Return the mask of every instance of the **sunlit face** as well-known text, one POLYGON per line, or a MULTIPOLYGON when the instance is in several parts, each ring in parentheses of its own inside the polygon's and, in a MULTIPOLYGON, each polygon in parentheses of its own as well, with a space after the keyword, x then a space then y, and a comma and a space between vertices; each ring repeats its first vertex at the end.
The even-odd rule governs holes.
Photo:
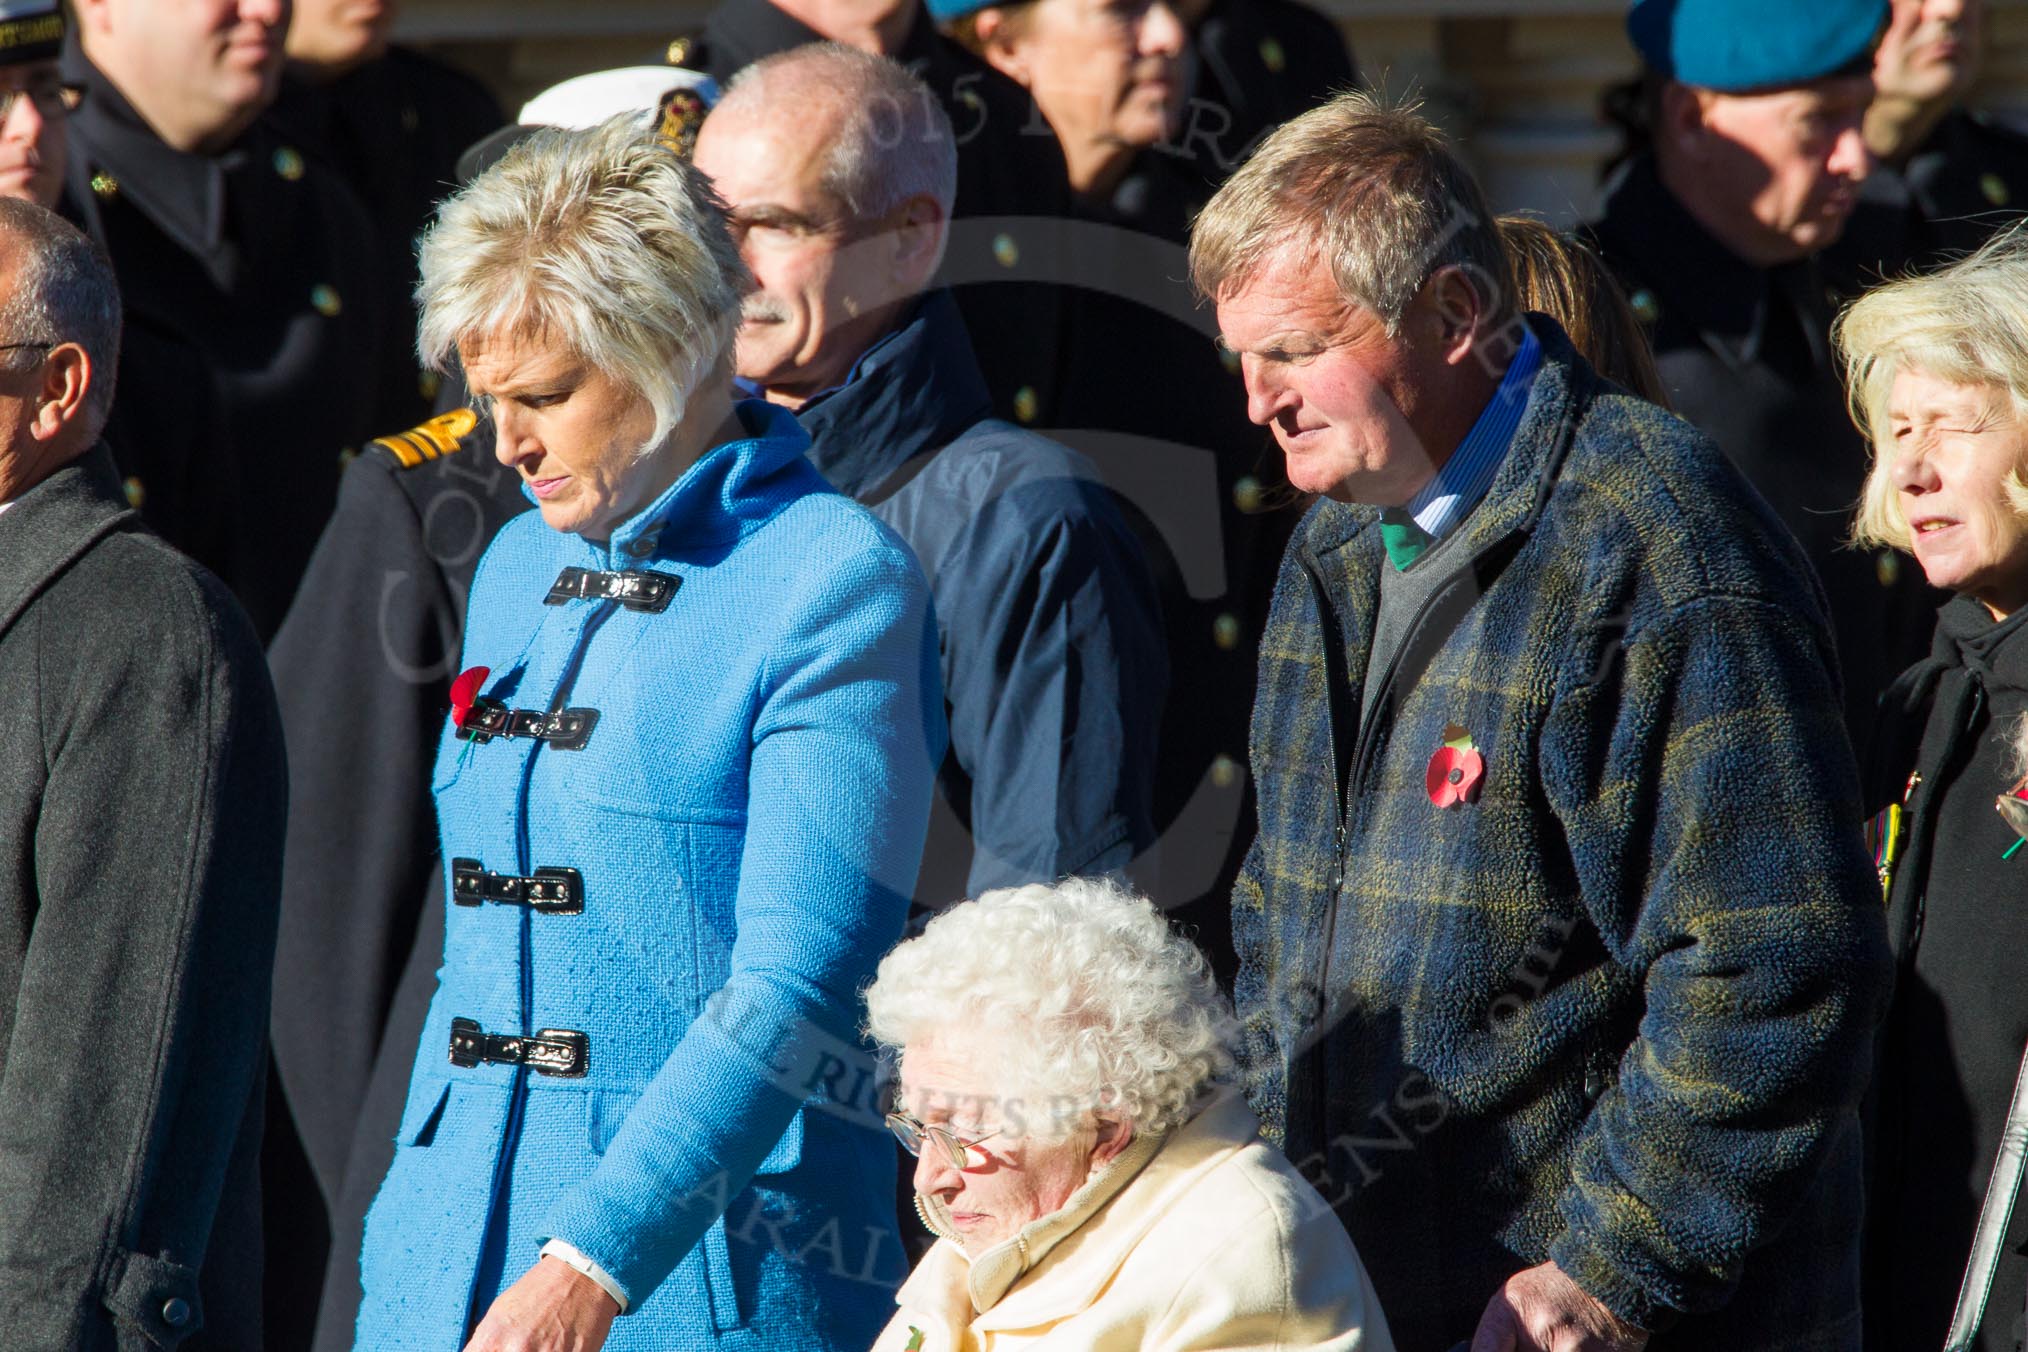
POLYGON ((284 59, 284 37, 290 21, 291 0, 81 0, 81 20, 88 51, 101 65, 117 69, 122 80, 143 86, 125 91, 158 105, 173 105, 180 122, 231 124, 274 100, 284 59))
POLYGON ((1876 52, 1875 79, 1880 95, 1924 104, 1953 99, 1964 92, 1976 76, 1983 37, 1983 0, 1893 0, 1890 21, 1876 52))
POLYGON ((1899 507, 1911 532, 1913 553, 1932 585, 1977 598, 2002 617, 2028 598, 2028 520, 2010 503, 2005 485, 2028 461, 2028 434, 2004 390, 1946 382, 1917 370, 1902 370, 1891 387, 1887 415, 1892 457, 1890 472, 1899 507))
POLYGON ((1095 1122, 1078 1128, 1060 1140, 1033 1133, 1040 1116, 1033 1107, 1000 1098, 991 1086, 987 1050, 956 1039, 910 1044, 902 1057, 900 1075, 901 1109, 930 1126, 944 1126, 966 1141, 978 1141, 971 1154, 977 1165, 957 1169, 940 1148, 924 1148, 917 1160, 913 1183, 917 1194, 939 1200, 948 1210, 965 1252, 974 1258, 1015 1236, 1027 1224, 1059 1210, 1092 1175, 1101 1129, 1095 1122))
POLYGON ((707 176, 730 207, 729 223, 757 287, 745 303, 736 356, 737 375, 767 388, 771 396, 792 404, 843 381, 853 363, 885 327, 892 283, 878 267, 884 253, 873 240, 882 223, 853 221, 847 207, 823 186, 829 150, 836 133, 836 116, 777 116, 735 105, 712 112, 699 133, 692 161, 707 176))
POLYGON ((680 470, 669 442, 642 456, 639 449, 654 429, 654 411, 643 396, 555 344, 527 335, 499 334, 460 341, 459 355, 471 394, 490 414, 496 429, 495 454, 501 464, 517 472, 535 497, 545 522, 554 529, 602 540, 674 482, 680 470))
POLYGON ((1835 243, 1856 204, 1859 187, 1873 166, 1860 132, 1874 90, 1869 76, 1832 78, 1766 93, 1738 95, 1699 91, 1704 116, 1696 178, 1701 192, 1710 194, 1755 237, 1750 241, 1755 257, 1767 260, 1804 257, 1835 243))
POLYGON ((1436 354, 1420 350, 1408 323, 1391 338, 1376 316, 1341 299, 1327 268, 1306 264, 1288 252, 1271 257, 1248 282, 1219 296, 1216 307, 1223 343, 1239 355, 1251 421, 1270 428, 1287 459, 1288 477, 1297 489, 1342 501, 1401 506, 1434 475, 1431 447, 1415 429, 1428 390, 1438 387, 1443 362, 1436 354))
POLYGON ((288 29, 286 46, 289 58, 317 66, 341 71, 384 54, 396 15, 396 0, 294 0, 294 15, 288 29))
POLYGON ((1045 118, 1067 146, 1073 143, 1138 149, 1173 136, 1179 127, 1185 91, 1185 56, 1190 38, 1175 0, 1037 0, 1015 15, 1011 31, 990 57, 1029 89, 1045 118))
POLYGON ((62 81, 56 61, 0 67, 0 88, 17 95, 0 126, 0 194, 52 208, 60 193, 66 159, 66 112, 60 92, 62 81))

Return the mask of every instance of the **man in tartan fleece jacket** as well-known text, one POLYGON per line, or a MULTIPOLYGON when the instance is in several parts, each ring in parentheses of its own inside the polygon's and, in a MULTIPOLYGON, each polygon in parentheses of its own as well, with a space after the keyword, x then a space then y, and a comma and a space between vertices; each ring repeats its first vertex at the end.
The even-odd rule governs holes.
POLYGON ((1840 1349, 1858 1347, 1859 1102, 1872 1030, 1889 981, 1879 894, 1867 859, 1820 589, 1791 537, 1704 435, 1598 376, 1549 318, 1513 314, 1510 276, 1479 189, 1425 120, 1355 93, 1286 124, 1203 212, 1193 235, 1193 272, 1242 363, 1253 419, 1273 428, 1298 487, 1321 494, 1285 556, 1263 645, 1251 744, 1260 830, 1233 898, 1240 1006, 1254 1107, 1353 1234, 1403 1348, 1840 1349))

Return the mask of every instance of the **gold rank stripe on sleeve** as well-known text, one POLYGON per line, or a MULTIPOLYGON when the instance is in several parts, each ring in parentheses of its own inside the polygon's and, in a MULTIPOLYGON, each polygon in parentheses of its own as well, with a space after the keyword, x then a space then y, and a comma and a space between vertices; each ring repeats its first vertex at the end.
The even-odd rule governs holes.
POLYGON ((413 469, 459 450, 462 439, 472 431, 479 419, 472 409, 459 409, 435 417, 408 431, 377 438, 370 445, 387 450, 404 469, 413 469))

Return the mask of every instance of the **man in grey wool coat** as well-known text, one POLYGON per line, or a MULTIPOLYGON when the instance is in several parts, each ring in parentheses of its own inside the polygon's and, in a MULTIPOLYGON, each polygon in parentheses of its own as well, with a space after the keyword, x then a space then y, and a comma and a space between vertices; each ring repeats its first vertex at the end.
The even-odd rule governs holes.
POLYGON ((118 290, 104 253, 53 212, 0 199, 0 1343, 12 1348, 97 1352, 132 1348, 259 1352, 260 1259, 257 1156, 285 804, 284 760, 275 698, 253 629, 221 584, 152 535, 127 506, 101 434, 111 403, 122 321, 118 290))

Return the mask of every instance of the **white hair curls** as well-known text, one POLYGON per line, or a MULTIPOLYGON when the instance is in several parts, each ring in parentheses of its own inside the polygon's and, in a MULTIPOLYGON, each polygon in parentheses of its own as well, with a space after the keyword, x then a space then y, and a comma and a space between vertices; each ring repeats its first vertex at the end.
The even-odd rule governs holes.
POLYGON ((1017 1119, 1027 1135, 1062 1135, 1095 1112, 1130 1121, 1139 1132, 1162 1134, 1188 1121, 1210 1086, 1231 1076, 1235 1022, 1203 956, 1150 902, 1107 880, 1072 878, 1058 883, 999 890, 953 907, 885 956, 866 995, 869 1034, 889 1053, 933 1040, 990 1054, 1004 1118, 1017 1119))

